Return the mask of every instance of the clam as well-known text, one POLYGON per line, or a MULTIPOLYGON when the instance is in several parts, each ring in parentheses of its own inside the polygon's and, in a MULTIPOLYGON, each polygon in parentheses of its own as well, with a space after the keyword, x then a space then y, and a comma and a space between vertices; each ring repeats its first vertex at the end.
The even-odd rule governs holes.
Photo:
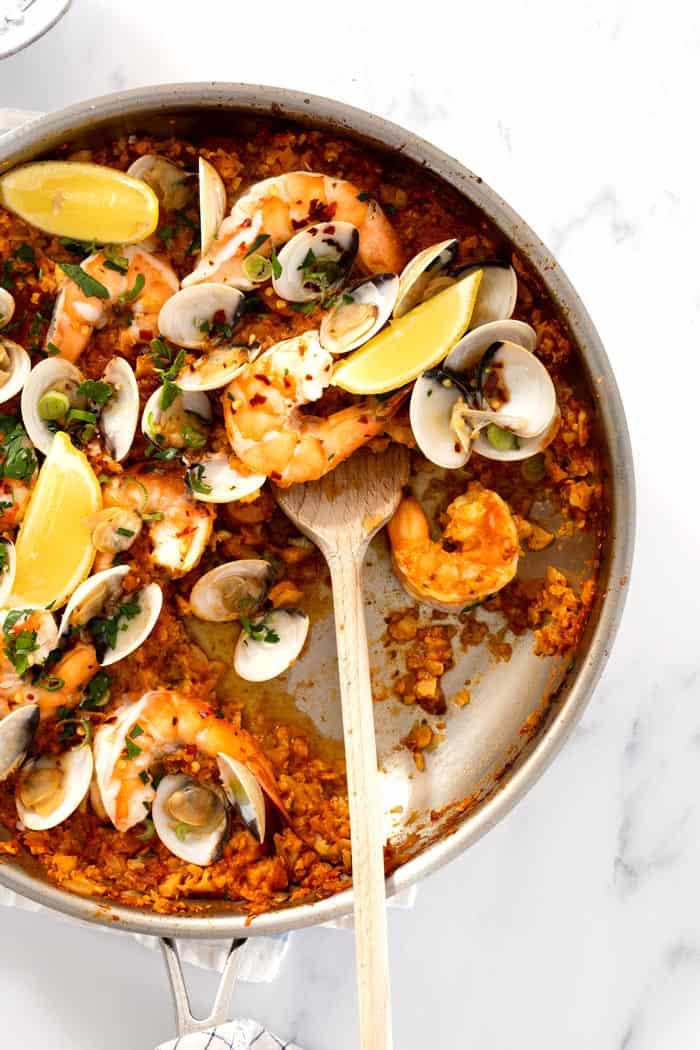
POLYGON ((466 465, 470 452, 469 442, 464 447, 452 428, 452 415, 455 405, 463 401, 462 389, 436 371, 425 373, 416 380, 411 395, 409 412, 411 429, 419 449, 431 462, 445 469, 456 469, 466 465))
POLYGON ((0 609, 0 630, 8 637, 18 636, 21 631, 35 632, 31 649, 26 651, 26 669, 30 668, 44 663, 57 644, 58 638, 58 629, 54 617, 48 610, 39 608, 24 608, 20 609, 0 609))
POLYGON ((206 394, 198 390, 193 391, 177 389, 176 397, 164 408, 163 406, 167 388, 163 385, 152 394, 146 403, 142 418, 142 432, 155 444, 174 448, 201 447, 206 443, 206 429, 212 418, 211 406, 206 394))
POLYGON ((51 357, 40 362, 31 370, 22 390, 21 405, 22 420, 30 440, 43 454, 47 454, 56 432, 63 429, 69 430, 73 423, 78 426, 99 427, 109 454, 116 460, 122 460, 130 450, 138 419, 139 393, 134 373, 127 361, 119 357, 111 359, 99 383, 111 386, 107 400, 103 400, 104 388, 85 380, 80 370, 70 362, 60 357, 51 357))
POLYGON ((165 158, 156 154, 145 154, 132 163, 125 173, 147 183, 155 192, 161 205, 168 210, 178 210, 184 207, 187 203, 191 193, 190 182, 192 175, 176 164, 165 158))
POLYGON ((11 320, 15 311, 15 302, 14 298, 10 292, 4 288, 0 288, 0 329, 4 328, 11 320))
POLYGON ((185 480, 194 498, 211 503, 228 503, 251 496, 265 483, 267 475, 244 473, 231 466, 230 457, 225 453, 217 453, 208 455, 189 465, 185 475, 185 480))
POLYGON ((558 423, 556 395, 549 373, 532 351, 536 343, 536 334, 530 326, 510 319, 486 324, 471 331, 453 348, 440 369, 425 373, 413 386, 410 408, 411 426, 419 448, 429 460, 444 468, 454 469, 465 465, 472 450, 487 458, 512 460, 526 458, 545 447, 553 439, 558 423))
POLYGON ((443 289, 446 283, 452 283, 452 279, 447 276, 457 257, 459 245, 456 239, 452 238, 426 248, 409 261, 400 275, 398 293, 393 312, 394 318, 399 318, 413 308, 443 289))
POLYGON ((58 755, 44 755, 25 763, 19 775, 16 792, 16 805, 19 817, 25 826, 32 830, 47 830, 60 824, 76 810, 88 793, 93 773, 93 756, 89 746, 82 745, 58 755))
POLYGON ((256 778, 244 764, 224 753, 218 753, 217 760, 224 792, 231 806, 238 810, 242 820, 260 842, 264 840, 266 828, 266 811, 264 794, 256 778))
POLYGON ((224 183, 216 170, 210 163, 200 156, 198 163, 201 255, 204 255, 210 247, 223 220, 226 209, 227 198, 224 183))
POLYGON ((252 682, 266 681, 274 678, 286 671, 299 655, 304 645, 309 629, 309 619, 303 612, 291 609, 276 609, 248 622, 241 632, 234 651, 234 668, 239 677, 252 682))
POLYGON ((47 454, 60 420, 65 419, 71 408, 84 406, 78 391, 83 379, 82 374, 75 365, 63 358, 52 357, 41 361, 32 369, 22 391, 21 411, 24 427, 34 446, 43 454, 47 454))
POLYGON ((59 630, 59 638, 71 631, 79 631, 86 628, 92 635, 102 667, 108 666, 126 657, 140 646, 152 631, 159 617, 162 605, 162 592, 159 584, 151 583, 134 592, 123 593, 123 582, 130 569, 128 565, 109 568, 90 576, 75 590, 64 611, 59 630))
POLYGON ((5 403, 21 391, 31 371, 31 363, 29 355, 20 345, 8 339, 0 337, 0 404, 5 403))
POLYGON ((102 553, 117 554, 129 549, 142 530, 143 522, 139 513, 131 509, 118 507, 110 507, 102 510, 91 520, 92 530, 91 539, 96 550, 102 553))
POLYGON ((510 318, 515 308, 517 297, 517 276, 512 266, 506 262, 494 261, 486 261, 470 265, 460 270, 455 276, 462 278, 477 269, 483 271, 476 302, 470 322, 470 328, 474 329, 486 323, 503 320, 510 318))
POLYGON ((172 774, 164 777, 158 786, 152 807, 152 817, 156 833, 161 841, 171 853, 188 863, 204 866, 211 864, 220 857, 228 832, 229 822, 227 808, 223 794, 218 787, 201 783, 184 774, 172 774))
POLYGON ((28 751, 40 720, 40 712, 37 704, 26 704, 15 709, 0 720, 0 783, 16 770, 24 760, 28 751))
POLYGON ((236 345, 217 348, 202 354, 182 369, 178 376, 178 384, 183 391, 208 391, 222 388, 232 381, 240 372, 261 351, 258 344, 254 348, 236 345))
POLYGON ((393 274, 376 274, 342 293, 331 309, 325 314, 320 326, 320 344, 332 354, 344 354, 360 347, 379 331, 390 317, 399 290, 399 278, 393 274))
POLYGON ((123 357, 114 357, 109 362, 101 379, 112 387, 112 394, 102 409, 99 416, 99 427, 103 435, 107 449, 112 458, 119 463, 129 454, 138 423, 140 403, 138 385, 131 365, 123 357))
POLYGON ((242 559, 224 563, 206 573, 198 579, 190 594, 190 607, 197 618, 209 622, 224 622, 238 619, 243 615, 250 616, 258 610, 264 601, 272 581, 272 570, 268 561, 254 559, 242 559))
POLYGON ((9 540, 4 538, 0 538, 0 608, 3 607, 8 600, 13 588, 16 571, 16 553, 14 544, 9 540))
POLYGON ((280 298, 293 302, 311 302, 337 290, 345 281, 353 265, 359 245, 359 232, 355 226, 348 222, 338 221, 314 225, 300 231, 291 238, 279 252, 278 261, 281 272, 273 273, 272 281, 275 292, 280 298))
POLYGON ((224 332, 228 331, 234 324, 244 298, 243 293, 228 285, 212 282, 182 288, 165 302, 159 313, 158 326, 160 334, 177 345, 189 349, 199 349, 208 345, 217 334, 217 326, 224 326, 224 332))
POLYGON ((465 374, 476 366, 487 349, 496 342, 508 342, 516 344, 531 352, 535 350, 538 335, 531 326, 521 321, 507 319, 497 321, 487 322, 477 328, 471 330, 457 342, 445 359, 442 366, 447 371, 460 374, 465 374))

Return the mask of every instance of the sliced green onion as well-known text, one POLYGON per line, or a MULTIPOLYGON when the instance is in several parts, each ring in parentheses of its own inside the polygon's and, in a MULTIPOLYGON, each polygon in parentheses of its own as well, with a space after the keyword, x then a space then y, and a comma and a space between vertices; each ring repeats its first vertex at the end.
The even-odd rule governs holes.
POLYGON ((268 280, 272 274, 272 264, 269 258, 258 254, 253 254, 244 258, 242 267, 245 276, 253 283, 262 283, 268 280))
POLYGON ((492 423, 487 428, 486 433, 487 439, 494 448, 500 451, 508 451, 520 448, 518 438, 515 434, 492 423))
POLYGON ((61 391, 53 390, 49 390, 40 397, 37 408, 40 418, 46 421, 58 421, 64 419, 67 414, 70 410, 70 401, 67 395, 61 391))
POLYGON ((94 424, 97 419, 96 413, 84 410, 70 408, 67 417, 68 421, 78 421, 90 424, 94 424))

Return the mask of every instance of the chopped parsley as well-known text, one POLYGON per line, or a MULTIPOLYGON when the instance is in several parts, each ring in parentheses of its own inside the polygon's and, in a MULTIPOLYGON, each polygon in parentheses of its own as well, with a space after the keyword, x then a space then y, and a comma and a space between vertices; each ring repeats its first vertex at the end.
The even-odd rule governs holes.
POLYGON ((126 274, 129 268, 129 262, 128 258, 118 253, 118 245, 108 244, 103 247, 104 262, 103 264, 105 268, 115 271, 123 275, 126 274))
POLYGON ((24 262, 31 263, 35 263, 35 253, 33 247, 26 243, 22 243, 17 247, 13 253, 14 257, 24 262))
POLYGON ((372 199, 372 194, 366 191, 357 194, 357 199, 362 202, 366 202, 372 199))
POLYGON ((21 422, 17 419, 11 416, 0 415, 0 476, 17 480, 26 480, 32 476, 37 468, 37 458, 21 422))
POLYGON ((141 842, 148 842, 155 836, 155 826, 152 818, 148 817, 143 820, 144 831, 136 836, 141 842))
POLYGON ((107 288, 84 270, 79 264, 67 263, 60 263, 61 268, 70 279, 74 281, 87 297, 96 297, 105 300, 110 298, 110 294, 107 288))
POLYGON ((30 616, 33 610, 29 609, 16 609, 10 611, 5 618, 2 629, 5 637, 5 653, 19 675, 25 674, 29 666, 29 658, 32 653, 38 650, 36 631, 22 628, 15 633, 14 629, 20 621, 30 616))
POLYGON ((72 254, 86 257, 94 253, 97 246, 94 241, 89 242, 64 237, 59 240, 60 246, 72 254))
POLYGON ((106 705, 109 699, 109 694, 111 682, 108 674, 104 671, 98 671, 86 686, 84 692, 84 697, 80 706, 86 710, 96 710, 106 705))
MULTIPOLYGON (((8 571, 9 567, 8 545, 6 541, 0 541, 0 574, 3 574, 8 571)), ((12 504, 8 505, 12 507, 12 504)))
POLYGON ((142 753, 142 749, 129 738, 131 737, 127 737, 125 742, 126 758, 132 760, 142 753))
POLYGON ((269 643, 270 644, 278 643, 280 640, 279 634, 267 624, 265 619, 253 622, 246 616, 240 616, 240 622, 242 627, 245 632, 253 641, 269 643))
POLYGON ((78 386, 77 393, 85 397, 88 401, 100 406, 104 406, 109 399, 114 394, 114 389, 111 384, 100 380, 91 380, 89 379, 84 381, 78 386))
POLYGON ((127 629, 130 621, 134 619, 141 611, 141 606, 134 597, 123 602, 111 617, 94 617, 87 623, 87 628, 91 635, 99 659, 102 660, 107 650, 115 648, 119 632, 127 629))

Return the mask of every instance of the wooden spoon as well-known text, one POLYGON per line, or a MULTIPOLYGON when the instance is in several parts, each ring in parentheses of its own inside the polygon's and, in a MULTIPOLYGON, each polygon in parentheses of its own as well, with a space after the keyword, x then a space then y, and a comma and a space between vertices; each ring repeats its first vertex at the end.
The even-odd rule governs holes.
POLYGON ((385 890, 383 819, 380 804, 371 686, 362 587, 362 567, 369 542, 396 510, 409 474, 409 457, 405 448, 394 444, 382 455, 359 451, 319 481, 276 490, 277 503, 298 528, 319 547, 328 564, 332 582, 350 814, 353 872, 357 979, 362 1050, 391 1050, 392 1040, 385 890))

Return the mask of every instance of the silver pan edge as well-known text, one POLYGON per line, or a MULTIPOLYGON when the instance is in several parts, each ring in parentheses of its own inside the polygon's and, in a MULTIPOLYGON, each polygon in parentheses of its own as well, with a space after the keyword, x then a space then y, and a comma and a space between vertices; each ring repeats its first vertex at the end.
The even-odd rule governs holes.
MULTIPOLYGON (((622 402, 608 358, 588 313, 556 260, 529 227, 484 181, 453 158, 399 126, 364 111, 327 98, 270 86, 206 82, 162 85, 111 94, 36 119, 0 139, 0 171, 39 156, 68 140, 79 141, 112 130, 174 132, 168 120, 174 117, 176 129, 205 121, 215 126, 217 115, 270 116, 337 131, 383 150, 397 151, 441 178, 479 207, 506 236, 543 282, 568 325, 580 351, 597 406, 599 430, 606 450, 609 521, 601 569, 601 593, 578 654, 577 663, 537 737, 526 747, 495 790, 454 831, 396 870, 387 881, 388 895, 407 888, 453 859, 500 821, 538 780, 565 742, 590 699, 607 660, 623 613, 634 548, 635 504, 633 455, 622 402)), ((253 933, 275 934, 334 919, 352 911, 352 891, 347 891, 325 900, 268 913, 248 924, 244 915, 163 916, 80 897, 58 888, 8 862, 0 863, 0 884, 54 910, 82 920, 115 928, 163 937, 232 939, 253 933)))

